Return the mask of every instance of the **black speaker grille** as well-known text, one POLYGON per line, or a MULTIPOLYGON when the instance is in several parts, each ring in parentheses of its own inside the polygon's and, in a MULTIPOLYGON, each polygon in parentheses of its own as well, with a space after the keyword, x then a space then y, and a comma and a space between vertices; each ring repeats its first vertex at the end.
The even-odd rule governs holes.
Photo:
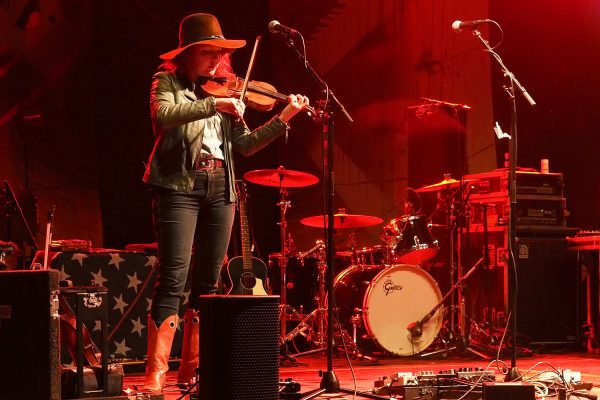
POLYGON ((58 319, 51 316, 51 292, 58 290, 58 271, 0 271, 0 400, 28 399, 33 400, 57 400, 61 399, 58 330, 58 319))
POLYGON ((201 399, 262 400, 278 399, 279 365, 279 342, 278 338, 279 324, 279 296, 202 296, 200 304, 200 376, 199 395, 201 399))

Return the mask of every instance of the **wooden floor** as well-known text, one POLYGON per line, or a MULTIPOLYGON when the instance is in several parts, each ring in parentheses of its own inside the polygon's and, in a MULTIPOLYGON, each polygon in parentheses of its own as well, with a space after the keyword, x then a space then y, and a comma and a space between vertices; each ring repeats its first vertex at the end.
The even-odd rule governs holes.
MULTIPOLYGON (((367 392, 371 391, 375 380, 383 376, 388 376, 400 372, 410 372, 414 374, 424 371, 432 371, 436 373, 452 369, 467 368, 488 368, 493 369, 496 375, 496 381, 501 381, 505 378, 497 368, 496 363, 462 354, 430 359, 416 358, 391 358, 381 359, 375 362, 353 360, 349 362, 342 356, 335 356, 332 360, 332 370, 343 388, 367 392)), ((557 369, 581 372, 581 381, 591 383, 596 387, 590 392, 596 395, 600 395, 600 355, 580 352, 562 352, 558 354, 535 354, 528 357, 518 358, 516 365, 520 373, 530 378, 536 373, 557 369)), ((318 388, 321 382, 319 371, 327 371, 327 358, 324 353, 298 358, 295 364, 283 359, 280 366, 280 380, 290 378, 300 384, 302 393, 318 388)), ((173 400, 181 396, 176 386, 172 385, 176 379, 176 371, 170 371, 168 377, 168 387, 164 399, 173 400)), ((125 380, 125 387, 143 386, 143 374, 139 372, 126 373, 125 380)), ((353 399, 352 394, 323 394, 315 399, 353 399)), ((509 365, 511 360, 503 360, 509 365)), ((558 397, 547 397, 551 399, 558 397)))

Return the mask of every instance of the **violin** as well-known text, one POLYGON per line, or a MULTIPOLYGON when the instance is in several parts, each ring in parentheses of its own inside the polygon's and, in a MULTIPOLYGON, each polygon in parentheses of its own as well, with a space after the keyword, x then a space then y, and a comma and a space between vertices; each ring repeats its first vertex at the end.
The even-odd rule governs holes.
MULTIPOLYGON (((74 364, 77 365, 78 361, 77 352, 77 319, 73 311, 63 295, 59 295, 60 311, 60 333, 61 342, 67 349, 74 364)), ((93 341, 86 326, 82 324, 82 340, 84 363, 92 367, 102 367, 102 354, 93 341)))
MULTIPOLYGON (((244 100, 247 106, 258 111, 271 111, 278 100, 288 102, 288 96, 278 92, 274 86, 268 83, 253 80, 248 82, 244 100)), ((234 76, 231 77, 214 77, 209 79, 205 84, 201 86, 204 92, 214 97, 230 97, 239 98, 243 89, 244 79, 234 76)), ((307 112, 310 117, 317 118, 317 111, 311 106, 306 106, 303 111, 307 112)))

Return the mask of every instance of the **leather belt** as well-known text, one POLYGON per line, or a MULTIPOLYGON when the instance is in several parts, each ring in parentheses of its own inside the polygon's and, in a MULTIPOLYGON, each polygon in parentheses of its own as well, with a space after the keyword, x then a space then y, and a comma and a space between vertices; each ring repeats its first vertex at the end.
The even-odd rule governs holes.
POLYGON ((223 160, 217 159, 211 158, 213 159, 205 159, 197 162, 196 167, 197 170, 208 170, 212 171, 212 170, 224 168, 225 164, 223 160))

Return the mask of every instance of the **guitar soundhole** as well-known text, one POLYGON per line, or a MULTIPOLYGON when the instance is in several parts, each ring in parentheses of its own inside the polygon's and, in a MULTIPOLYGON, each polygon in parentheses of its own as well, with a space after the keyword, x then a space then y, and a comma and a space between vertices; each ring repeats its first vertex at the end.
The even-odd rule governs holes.
POLYGON ((253 289, 256 285, 256 277, 251 273, 246 272, 244 273, 243 273, 240 279, 241 285, 246 289, 253 289))

